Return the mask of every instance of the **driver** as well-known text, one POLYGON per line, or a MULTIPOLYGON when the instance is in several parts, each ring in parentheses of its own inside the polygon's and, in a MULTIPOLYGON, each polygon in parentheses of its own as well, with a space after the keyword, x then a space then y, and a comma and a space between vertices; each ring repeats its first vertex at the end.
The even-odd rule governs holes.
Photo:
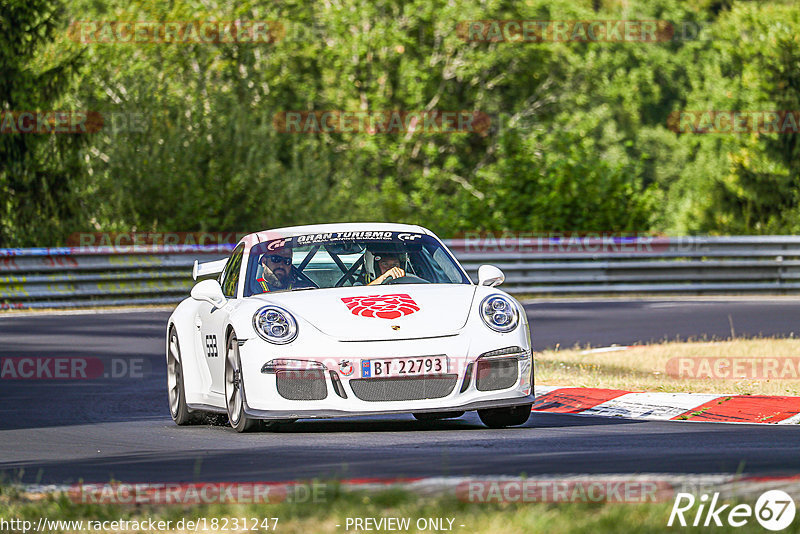
POLYGON ((297 276, 293 269, 292 262, 292 250, 291 246, 286 246, 272 251, 268 251, 258 260, 263 267, 263 274, 256 280, 264 292, 268 292, 290 290, 300 287, 308 287, 297 276))
POLYGON ((391 278, 396 279, 406 276, 406 272, 404 268, 407 262, 407 256, 403 253, 385 253, 379 252, 373 253, 368 249, 365 254, 366 282, 370 285, 375 285, 382 284, 386 279, 391 278))

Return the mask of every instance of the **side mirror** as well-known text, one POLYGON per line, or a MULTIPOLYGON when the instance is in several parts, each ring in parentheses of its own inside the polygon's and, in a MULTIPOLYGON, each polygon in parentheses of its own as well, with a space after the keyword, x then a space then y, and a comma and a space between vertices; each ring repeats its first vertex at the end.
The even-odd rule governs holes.
POLYGON ((210 303, 216 307, 222 307, 227 301, 227 300, 218 281, 214 279, 207 279, 196 284, 192 289, 190 294, 193 299, 200 301, 205 301, 210 303))
POLYGON ((497 286, 503 283, 505 279, 503 272, 495 266, 491 265, 483 265, 479 267, 478 274, 478 284, 491 287, 497 286))

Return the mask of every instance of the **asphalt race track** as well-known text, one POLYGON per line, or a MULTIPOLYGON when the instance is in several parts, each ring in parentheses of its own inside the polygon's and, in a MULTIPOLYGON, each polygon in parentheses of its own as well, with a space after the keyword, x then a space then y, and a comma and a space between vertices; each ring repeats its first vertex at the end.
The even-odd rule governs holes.
MULTIPOLYGON (((800 425, 780 426, 638 421, 555 414, 534 414, 525 427, 500 430, 485 429, 473 412, 457 420, 432 423, 417 422, 409 416, 376 417, 297 422, 274 431, 240 435, 223 424, 177 428, 169 417, 165 387, 164 332, 168 311, 0 317, 0 357, 35 356, 85 356, 123 363, 105 371, 128 376, 78 380, 0 380, 0 472, 7 479, 36 483, 106 482, 112 479, 129 482, 222 481, 259 481, 328 478, 601 473, 704 473, 795 474, 800 472, 800 425)), ((555 346, 628 344, 666 339, 728 338, 734 329, 736 336, 770 335, 789 336, 798 330, 800 299, 741 300, 718 300, 546 302, 527 305, 536 350, 555 346)))

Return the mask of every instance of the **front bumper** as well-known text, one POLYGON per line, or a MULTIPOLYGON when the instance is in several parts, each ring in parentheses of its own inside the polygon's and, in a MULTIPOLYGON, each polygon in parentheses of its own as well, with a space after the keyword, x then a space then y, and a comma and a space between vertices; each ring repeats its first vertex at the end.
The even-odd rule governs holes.
POLYGON ((274 348, 253 339, 240 346, 245 400, 245 413, 252 418, 267 419, 330 418, 365 415, 454 411, 468 411, 489 408, 510 407, 533 403, 533 379, 531 353, 528 344, 518 345, 522 339, 505 339, 500 344, 512 342, 520 351, 491 358, 495 360, 514 361, 517 369, 511 384, 504 388, 485 391, 485 386, 480 388, 477 380, 478 358, 499 348, 497 339, 480 342, 461 336, 451 336, 443 338, 428 339, 423 343, 416 341, 403 341, 356 343, 336 343, 328 348, 332 356, 325 358, 305 358, 294 349, 290 355, 285 349, 275 356, 274 348), (375 379, 362 379, 359 375, 360 362, 365 359, 420 356, 446 354, 449 361, 448 374, 458 376, 450 392, 437 398, 417 398, 410 400, 363 400, 357 396, 350 381, 375 379), (265 364, 277 358, 320 362, 324 367, 321 373, 317 367, 317 379, 324 380, 324 398, 316 397, 312 400, 294 400, 286 398, 279 393, 277 373, 263 371, 265 364), (337 362, 348 360, 355 369, 348 377, 342 373, 337 362))

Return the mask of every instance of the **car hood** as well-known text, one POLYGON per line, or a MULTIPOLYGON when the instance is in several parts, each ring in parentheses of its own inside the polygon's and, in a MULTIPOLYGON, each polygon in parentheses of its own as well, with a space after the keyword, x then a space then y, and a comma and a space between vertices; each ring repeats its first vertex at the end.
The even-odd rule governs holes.
POLYGON ((300 319, 311 324, 323 333, 340 341, 363 341, 396 340, 454 335, 465 326, 468 319, 477 286, 462 284, 398 284, 386 286, 362 286, 299 291, 258 295, 253 298, 284 307, 300 319))

